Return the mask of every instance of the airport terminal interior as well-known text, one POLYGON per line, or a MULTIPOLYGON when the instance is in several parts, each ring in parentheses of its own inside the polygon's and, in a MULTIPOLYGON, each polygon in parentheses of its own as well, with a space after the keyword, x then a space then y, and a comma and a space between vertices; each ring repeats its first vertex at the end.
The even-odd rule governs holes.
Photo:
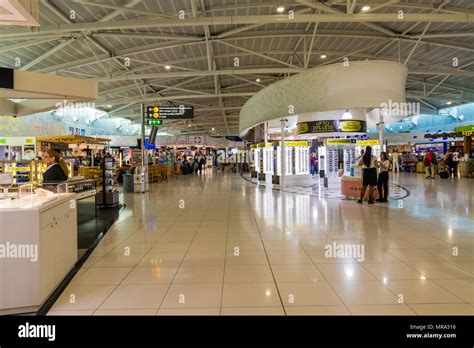
POLYGON ((77 316, 117 315, 303 316, 367 316, 474 315, 474 57, 474 1, 468 0, 79 0, 5 0, 0 2, 0 315, 77 316))

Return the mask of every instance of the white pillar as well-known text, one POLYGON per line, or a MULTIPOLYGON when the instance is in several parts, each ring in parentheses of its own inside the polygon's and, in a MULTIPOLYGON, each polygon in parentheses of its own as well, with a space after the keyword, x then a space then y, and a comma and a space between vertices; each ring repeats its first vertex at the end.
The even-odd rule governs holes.
POLYGON ((281 119, 281 162, 282 160, 281 167, 281 175, 280 186, 283 190, 284 187, 286 170, 286 163, 285 142, 285 137, 286 119, 281 119))
POLYGON ((380 148, 380 152, 385 151, 384 140, 384 117, 382 111, 380 111, 379 118, 379 122, 378 126, 379 128, 379 136, 380 148))

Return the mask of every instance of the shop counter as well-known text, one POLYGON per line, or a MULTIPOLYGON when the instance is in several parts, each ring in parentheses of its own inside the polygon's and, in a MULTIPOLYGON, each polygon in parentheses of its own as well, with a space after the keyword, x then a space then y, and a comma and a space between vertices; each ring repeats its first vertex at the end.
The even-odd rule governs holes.
MULTIPOLYGON (((347 197, 359 199, 362 186, 362 176, 355 176, 343 175, 341 178, 341 194, 347 197)), ((374 187, 374 199, 377 199, 379 196, 377 187, 374 187)), ((365 198, 368 199, 369 195, 369 187, 368 187, 365 194, 365 198)))
POLYGON ((49 197, 37 195, 33 195, 17 199, 0 199, 0 315, 31 312, 36 312, 44 302, 62 281, 72 268, 77 260, 78 251, 77 246, 77 219, 76 196, 73 192, 49 197))

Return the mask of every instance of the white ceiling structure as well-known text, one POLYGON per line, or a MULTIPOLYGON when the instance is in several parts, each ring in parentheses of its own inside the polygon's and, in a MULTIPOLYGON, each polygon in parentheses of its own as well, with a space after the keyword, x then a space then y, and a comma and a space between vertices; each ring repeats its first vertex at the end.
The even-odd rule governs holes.
POLYGON ((195 120, 166 121, 163 130, 176 134, 199 133, 226 135, 238 135, 239 111, 246 100, 264 87, 279 80, 318 66, 350 60, 391 60, 408 64, 409 74, 406 89, 408 100, 420 102, 428 110, 435 112, 450 102, 455 105, 474 101, 474 0, 468 0, 279 0, 41 0, 39 7, 39 28, 0 26, 0 66, 95 80, 99 81, 99 97, 95 105, 109 112, 110 117, 124 117, 140 122, 140 103, 191 105, 195 108, 195 120))

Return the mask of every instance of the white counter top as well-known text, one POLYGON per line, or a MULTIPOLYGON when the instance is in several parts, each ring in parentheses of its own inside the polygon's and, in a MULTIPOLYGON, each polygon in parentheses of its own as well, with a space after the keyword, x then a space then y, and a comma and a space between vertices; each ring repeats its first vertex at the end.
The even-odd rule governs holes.
POLYGON ((41 195, 35 194, 27 196, 21 198, 9 199, 4 199, 0 200, 0 210, 4 211, 5 210, 30 209, 34 209, 37 208, 41 210, 45 210, 49 209, 54 206, 60 204, 66 200, 73 199, 76 194, 74 193, 64 193, 59 195, 55 194, 52 196, 41 195))

